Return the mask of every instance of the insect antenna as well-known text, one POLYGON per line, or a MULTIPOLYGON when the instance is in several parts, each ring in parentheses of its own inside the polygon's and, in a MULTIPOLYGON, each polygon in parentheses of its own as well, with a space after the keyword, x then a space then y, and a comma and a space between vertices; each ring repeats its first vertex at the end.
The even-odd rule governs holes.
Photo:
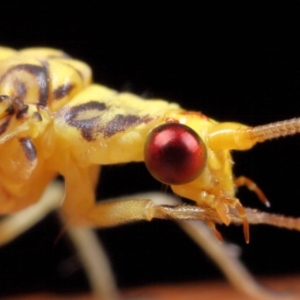
POLYGON ((300 118, 293 118, 293 119, 276 122, 264 125, 252 127, 253 128, 248 129, 251 138, 257 140, 257 142, 262 142, 266 140, 268 140, 279 137, 282 137, 295 134, 300 132, 300 118))
POLYGON ((244 125, 237 123, 226 122, 217 124, 209 129, 206 139, 210 148, 216 151, 227 149, 230 150, 247 150, 253 147, 257 143, 272 139, 278 137, 282 137, 295 134, 300 132, 300 118, 293 118, 295 119, 286 120, 267 124, 253 127, 244 126, 244 125))
MULTIPOLYGON (((300 218, 289 217, 283 216, 285 215, 280 215, 264 212, 259 211, 255 209, 246 208, 246 213, 248 222, 253 225, 263 224, 283 228, 290 230, 293 230, 300 231, 300 218)), ((230 221, 235 224, 242 224, 243 220, 236 212, 237 211, 231 211, 230 216, 230 221)))

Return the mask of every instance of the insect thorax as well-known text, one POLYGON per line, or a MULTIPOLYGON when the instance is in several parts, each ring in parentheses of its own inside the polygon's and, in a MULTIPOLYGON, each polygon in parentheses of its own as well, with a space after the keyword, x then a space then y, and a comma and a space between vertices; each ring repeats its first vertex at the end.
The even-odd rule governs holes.
MULTIPOLYGON (((72 165, 82 168, 97 165, 122 163, 144 160, 143 148, 147 136, 154 127, 166 122, 179 122, 187 125, 194 129, 206 143, 206 132, 217 123, 199 113, 183 111, 178 105, 160 99, 146 100, 130 93, 120 93, 100 85, 91 83, 91 68, 84 63, 70 58, 63 52, 47 48, 26 49, 19 52, 6 48, 0 48, 0 149, 1 153, 0 171, 3 184, 1 199, 19 198, 37 200, 45 185, 58 173, 63 173, 72 165), (38 184, 37 188, 32 192, 31 187, 38 184)), ((208 147, 208 162, 203 174, 187 187, 192 191, 204 189, 215 192, 222 191, 230 195, 234 194, 231 170, 232 166, 229 150, 214 152, 208 147)), ((5 207, 4 203, 0 203, 0 207, 5 207)))
MULTIPOLYGON (((47 130, 51 127, 55 113, 69 101, 76 94, 90 84, 91 78, 91 71, 88 65, 70 58, 64 53, 58 50, 42 48, 26 49, 18 52, 12 49, 0 47, 0 146, 1 160, 0 164, 1 182, 0 192, 1 204, 1 211, 15 211, 14 206, 19 206, 13 201, 19 199, 19 204, 27 197, 34 201, 39 197, 44 187, 55 174, 53 170, 49 171, 45 170, 45 161, 53 149, 46 147, 51 144, 53 135, 47 130), (31 192, 32 186, 37 186, 31 192)), ((21 209, 21 205, 16 209, 21 209)))

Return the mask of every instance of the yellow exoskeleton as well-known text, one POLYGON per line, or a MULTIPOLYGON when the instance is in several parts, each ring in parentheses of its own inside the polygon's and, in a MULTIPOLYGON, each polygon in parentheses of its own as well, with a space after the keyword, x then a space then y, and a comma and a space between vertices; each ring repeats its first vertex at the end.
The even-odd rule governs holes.
MULTIPOLYGON (((244 224, 245 239, 249 240, 248 221, 255 224, 255 213, 247 212, 235 195, 236 188, 241 185, 245 185, 255 192, 263 202, 268 203, 262 192, 250 179, 243 177, 235 179, 232 173, 232 165, 231 150, 246 150, 265 140, 300 132, 300 118, 251 128, 237 123, 219 123, 198 112, 185 111, 177 104, 158 99, 146 100, 130 93, 120 93, 99 84, 92 84, 90 67, 85 63, 71 58, 62 51, 45 48, 31 48, 18 51, 2 47, 0 53, 0 215, 7 215, 15 213, 37 202, 48 184, 59 174, 63 176, 65 181, 65 195, 61 203, 61 208, 65 217, 67 224, 91 227, 107 227, 138 220, 150 220, 154 218, 167 218, 189 220, 202 219, 213 229, 216 222, 228 225, 231 221, 244 224), (95 203, 95 192, 100 166, 105 165, 145 161, 150 173, 159 180, 171 186, 174 193, 195 202, 195 206, 187 205, 176 206, 156 205, 149 199, 134 199, 95 203)), ((299 223, 290 220, 279 225, 299 229, 299 223)), ((274 223, 279 222, 279 218, 274 221, 270 218, 265 222, 274 223)))

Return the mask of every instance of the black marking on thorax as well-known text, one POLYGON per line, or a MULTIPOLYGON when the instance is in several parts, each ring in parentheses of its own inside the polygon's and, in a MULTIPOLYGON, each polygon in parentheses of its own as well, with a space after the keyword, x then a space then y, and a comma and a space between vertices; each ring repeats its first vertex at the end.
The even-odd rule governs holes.
POLYGON ((148 117, 148 115, 143 116, 128 114, 130 115, 125 115, 117 114, 112 120, 107 123, 103 129, 103 131, 104 137, 108 138, 112 136, 117 133, 126 131, 128 128, 136 126, 142 123, 147 123, 151 121, 153 119, 148 117))
POLYGON ((37 152, 35 147, 31 139, 29 138, 27 138, 23 137, 25 138, 20 138, 19 141, 24 151, 26 157, 30 162, 34 161, 37 157, 37 152))
POLYGON ((24 104, 24 103, 20 98, 16 97, 12 97, 12 105, 14 109, 14 113, 16 113, 16 118, 18 119, 22 119, 26 114, 29 108, 29 106, 24 104))
POLYGON ((81 132, 82 137, 88 141, 96 140, 95 139, 95 132, 99 124, 99 116, 97 116, 85 119, 75 119, 78 117, 82 114, 90 110, 101 111, 106 110, 107 108, 105 104, 106 103, 101 103, 97 101, 91 101, 87 103, 86 103, 76 106, 69 108, 64 117, 67 124, 80 130, 81 132))
POLYGON ((96 113, 94 117, 92 113, 90 118, 85 118, 84 113, 90 110, 99 111, 109 110, 111 108, 104 103, 96 101, 90 101, 90 102, 72 107, 67 109, 64 116, 65 122, 71 126, 76 128, 80 130, 83 138, 88 141, 94 141, 99 133, 103 134, 104 138, 108 138, 120 132, 125 132, 128 128, 136 126, 142 123, 146 124, 152 120, 148 115, 141 116, 132 114, 125 115, 121 114, 118 114, 110 120, 105 119, 101 119, 102 115, 96 113))
POLYGON ((55 100, 59 100, 63 98, 71 92, 71 91, 74 87, 74 85, 70 83, 66 83, 66 84, 60 86, 53 91, 53 99, 55 100))
MULTIPOLYGON (((44 66, 40 66, 29 64, 20 64, 13 67, 6 71, 0 78, 0 83, 4 81, 7 76, 12 75, 14 71, 24 71, 29 73, 35 77, 39 90, 38 104, 42 106, 46 107, 49 93, 48 88, 49 90, 49 83, 48 85, 49 80, 48 75, 47 64, 46 62, 42 62, 44 66)), ((16 79, 13 83, 16 91, 16 96, 23 100, 25 99, 27 92, 27 88, 26 83, 22 82, 16 79)))
POLYGON ((0 135, 1 135, 6 132, 7 129, 10 122, 11 117, 7 117, 0 125, 0 135))

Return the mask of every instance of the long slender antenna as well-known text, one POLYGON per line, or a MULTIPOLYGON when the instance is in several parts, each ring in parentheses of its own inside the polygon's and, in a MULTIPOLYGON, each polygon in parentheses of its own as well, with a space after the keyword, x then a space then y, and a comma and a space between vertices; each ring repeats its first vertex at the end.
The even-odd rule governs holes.
POLYGON ((229 122, 220 123, 213 126, 209 129, 206 138, 207 138, 207 142, 210 148, 216 151, 225 149, 232 150, 247 150, 253 147, 256 143, 261 142, 275 138, 300 133, 300 118, 295 118, 288 120, 282 121, 253 127, 249 127, 242 124, 229 122))
POLYGON ((264 125, 258 126, 253 127, 248 129, 249 135, 250 133, 251 138, 255 139, 259 142, 264 142, 262 141, 268 140, 279 137, 283 137, 288 135, 292 135, 298 133, 300 133, 300 118, 293 118, 293 119, 276 122, 264 125))

